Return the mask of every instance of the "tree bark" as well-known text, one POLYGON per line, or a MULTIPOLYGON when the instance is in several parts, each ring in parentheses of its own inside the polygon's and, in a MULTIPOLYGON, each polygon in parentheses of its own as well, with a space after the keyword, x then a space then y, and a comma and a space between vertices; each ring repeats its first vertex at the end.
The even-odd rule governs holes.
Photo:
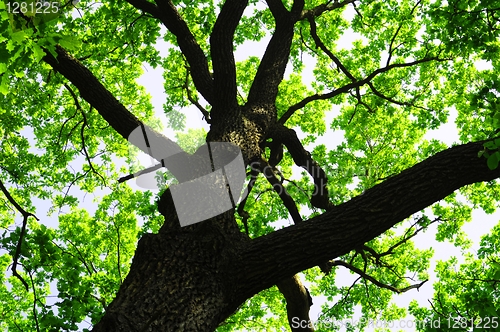
MULTIPOLYGON (((189 227, 163 230, 157 235, 148 234, 141 239, 130 272, 115 299, 109 307, 102 321, 92 331, 212 331, 247 299, 258 292, 313 266, 347 253, 380 234, 405 218, 454 192, 458 188, 475 182, 492 180, 500 176, 500 170, 490 171, 486 165, 485 158, 477 158, 477 152, 483 148, 480 142, 453 147, 441 152, 374 187, 356 198, 302 224, 291 226, 256 239, 250 240, 235 228, 232 211, 213 219, 189 227)), ((176 219, 172 201, 163 197, 159 207, 166 219, 176 219)))

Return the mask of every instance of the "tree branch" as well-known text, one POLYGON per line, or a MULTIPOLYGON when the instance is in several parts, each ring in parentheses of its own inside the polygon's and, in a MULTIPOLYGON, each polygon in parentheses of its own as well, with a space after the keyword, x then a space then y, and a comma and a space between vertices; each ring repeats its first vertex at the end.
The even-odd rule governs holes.
POLYGON ((356 82, 356 79, 349 71, 340 61, 325 45, 321 40, 317 34, 317 30, 316 23, 313 17, 308 17, 308 20, 310 25, 310 29, 311 35, 314 41, 315 41, 316 47, 319 47, 322 51, 328 55, 328 56, 337 66, 352 82, 356 82))
POLYGON ((20 212, 23 217, 23 221, 19 238, 16 246, 16 250, 14 254, 12 267, 11 269, 14 276, 19 279, 28 292, 29 288, 27 283, 21 276, 17 271, 18 260, 21 252, 21 249, 24 237, 26 233, 27 221, 30 216, 34 218, 38 221, 40 220, 33 214, 28 212, 21 207, 12 196, 4 185, 0 179, 0 189, 6 197, 11 204, 20 212))
POLYGON ((372 82, 368 82, 367 84, 370 88, 373 93, 378 97, 396 105, 409 107, 413 107, 419 109, 421 109, 427 111, 432 111, 431 109, 421 106, 415 105, 414 101, 419 98, 418 97, 417 95, 413 100, 413 101, 408 102, 395 100, 394 98, 387 96, 382 93, 377 89, 375 87, 372 82))
POLYGON ((279 123, 283 124, 298 110, 302 108, 312 101, 329 99, 337 96, 350 90, 364 85, 369 83, 372 79, 378 75, 386 72, 392 69, 397 68, 404 68, 431 61, 447 61, 450 59, 443 59, 436 57, 425 57, 425 58, 406 63, 395 63, 378 69, 374 71, 364 79, 344 85, 343 87, 336 89, 324 94, 317 94, 311 95, 305 98, 299 102, 289 107, 288 109, 278 121, 279 123))
POLYGON ((329 262, 330 267, 337 266, 341 266, 345 267, 359 275, 364 279, 369 281, 381 288, 384 288, 399 294, 410 290, 415 288, 418 290, 422 285, 429 280, 425 280, 418 284, 411 285, 407 287, 403 288, 397 288, 386 284, 381 282, 364 271, 352 265, 340 260, 336 260, 329 262))
MULTIPOLYGON (((368 252, 375 258, 376 264, 379 264, 382 257, 392 254, 396 248, 407 242, 407 241, 416 236, 416 235, 427 227, 421 227, 418 228, 410 234, 410 230, 418 223, 418 221, 411 226, 403 236, 401 240, 391 246, 383 253, 379 253, 372 248, 366 245, 366 244, 362 246, 362 249, 368 252)), ((436 218, 430 222, 429 222, 428 226, 436 222, 441 220, 440 218, 436 218)))
MULTIPOLYGON (((398 48, 401 44, 394 48, 393 48, 396 38, 404 24, 406 20, 402 20, 399 25, 390 42, 388 54, 388 58, 386 64, 387 65, 389 65, 392 58, 392 57, 394 50, 398 48)), ((419 0, 414 6, 408 15, 410 20, 412 19, 412 15, 413 15, 417 7, 421 4, 421 0, 419 0)))
POLYGON ((277 284, 278 290, 282 293, 286 300, 287 316, 292 332, 302 331, 300 332, 313 332, 315 328, 309 327, 296 327, 297 324, 293 322, 293 318, 308 322, 310 321, 309 312, 310 307, 313 303, 309 292, 302 282, 297 274, 278 283, 277 284))
POLYGON ((42 59, 56 70, 60 73, 74 85, 78 88, 81 97, 94 107, 107 122, 123 137, 127 139, 132 131, 141 125, 141 121, 125 108, 99 81, 90 70, 60 46, 56 46, 57 59, 52 56, 50 52, 46 51, 46 55, 42 59))
POLYGON ((276 24, 276 28, 267 47, 256 74, 248 95, 247 104, 252 105, 260 104, 261 105, 274 105, 275 100, 278 92, 278 86, 282 80, 287 65, 294 33, 294 28, 296 13, 301 11, 303 7, 303 1, 296 1, 293 6, 292 13, 282 9, 280 9, 280 5, 274 0, 269 0, 268 5, 274 17, 276 24))
POLYGON ((154 131, 145 125, 122 105, 97 79, 87 68, 60 46, 56 46, 57 60, 49 53, 42 59, 46 62, 78 88, 81 97, 97 110, 102 117, 122 136, 128 140, 131 133, 136 129, 141 127, 143 131, 143 136, 147 138, 145 144, 136 144, 146 154, 162 162, 159 167, 167 167, 176 178, 180 181, 194 178, 199 175, 199 170, 204 168, 206 161, 199 155, 190 155, 185 152, 174 142, 168 138, 154 131), (167 157, 175 155, 175 159, 167 157), (193 165, 189 169, 185 165, 193 165), (153 142, 152 146, 147 142, 153 142))
POLYGON ((210 124, 211 122, 210 114, 208 112, 192 95, 191 91, 189 88, 189 81, 190 71, 189 67, 186 66, 186 76, 185 83, 183 87, 186 91, 188 100, 199 109, 203 116, 206 122, 210 124))
POLYGON ((305 150, 297 136, 296 132, 292 129, 289 129, 279 124, 274 127, 272 132, 270 133, 270 137, 286 146, 294 161, 297 166, 302 167, 312 176, 314 182, 315 188, 310 201, 313 206, 322 209, 328 209, 332 207, 332 205, 329 201, 329 195, 327 185, 327 177, 325 172, 316 161, 315 162, 309 152, 305 150))
POLYGON ((483 149, 483 142, 476 142, 457 146, 443 151, 371 188, 361 195, 303 223, 285 228, 255 239, 243 247, 237 260, 239 272, 234 276, 247 276, 246 282, 239 283, 238 294, 244 298, 285 278, 326 261, 345 254, 381 234, 406 218, 453 193, 457 189, 472 183, 495 180, 500 176, 500 169, 490 170, 483 158, 478 158, 477 153, 483 149))
POLYGON ((281 182, 277 178, 268 162, 261 158, 259 165, 260 170, 264 175, 273 188, 273 190, 277 193, 290 214, 294 223, 297 224, 303 221, 301 217, 296 204, 292 197, 288 193, 281 182))
MULTIPOLYGON (((312 299, 306 287, 302 284, 298 275, 294 275, 293 277, 284 279, 276 284, 278 288, 285 298, 287 303, 287 314, 290 326, 293 331, 314 331, 314 328, 295 328, 292 319, 297 318, 301 321, 310 321, 309 310, 312 303, 312 299)), ((253 186, 257 175, 254 166, 257 166, 259 171, 264 174, 266 178, 280 197, 283 203, 288 210, 295 224, 302 222, 302 219, 295 203, 292 198, 285 189, 280 181, 276 177, 270 165, 263 159, 252 164, 252 178, 249 184, 249 192, 253 186)), ((248 227, 246 223, 249 214, 242 210, 248 196, 247 196, 238 208, 238 213, 243 217, 247 235, 248 233, 248 227)))
POLYGON ((224 112, 237 106, 236 70, 233 49, 234 32, 242 16, 244 10, 247 6, 249 0, 226 0, 214 25, 210 39, 210 46, 214 77, 214 99, 212 104, 214 107, 212 117, 217 117, 219 112, 224 112))
POLYGON ((32 311, 35 322, 36 330, 38 332, 40 332, 40 327, 37 313, 36 308, 36 302, 38 299, 35 285, 33 279, 32 273, 31 272, 27 273, 29 274, 30 279, 33 292, 33 306, 32 311))
POLYGON ((210 74, 206 57, 186 23, 179 14, 173 3, 169 0, 157 0, 156 5, 146 0, 128 0, 126 1, 136 8, 150 14, 154 17, 158 19, 164 24, 166 28, 176 36, 179 47, 185 56, 192 69, 192 73, 193 81, 197 89, 209 103, 214 102, 213 93, 214 88, 212 79, 210 74))
POLYGON ((82 149, 86 158, 88 164, 93 173, 99 177, 102 181, 105 186, 107 186, 106 180, 104 178, 99 172, 97 172, 93 165, 85 144, 85 140, 84 131, 85 127, 89 127, 86 115, 82 108, 81 107, 78 101, 78 99, 75 93, 68 84, 64 83, 64 87, 68 90, 72 97, 75 103, 75 106, 80 113, 81 113, 83 118, 83 122, 81 127, 80 136, 82 143, 82 149))
POLYGON ((245 198, 241 201, 237 209, 238 214, 242 217, 242 222, 244 226, 246 234, 249 235, 248 223, 249 213, 246 211, 244 209, 249 196, 256 182, 259 171, 253 167, 253 163, 251 168, 250 175, 250 180, 247 186, 247 190, 245 198))
POLYGON ((290 15, 288 11, 283 4, 284 3, 280 0, 266 0, 266 2, 275 20, 278 19, 286 17, 290 15))
POLYGON ((317 17, 321 15, 325 12, 333 10, 339 8, 341 8, 351 3, 355 3, 355 0, 347 0, 340 2, 337 1, 339 0, 335 0, 332 2, 332 0, 331 0, 326 3, 317 6, 311 9, 307 10, 303 10, 298 18, 298 20, 302 20, 306 18, 312 18, 317 17))

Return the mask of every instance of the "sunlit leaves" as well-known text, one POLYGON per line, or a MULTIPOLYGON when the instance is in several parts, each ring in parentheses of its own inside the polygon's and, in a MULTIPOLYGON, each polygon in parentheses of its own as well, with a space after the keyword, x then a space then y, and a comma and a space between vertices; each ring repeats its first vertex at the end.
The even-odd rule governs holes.
POLYGON ((278 331, 282 326, 286 326, 288 323, 286 317, 286 303, 276 286, 261 292, 250 300, 244 303, 236 313, 218 327, 217 331, 221 332, 228 331, 233 331, 242 327, 249 330, 255 331, 274 330, 278 331))
MULTIPOLYGON (((139 231, 135 212, 147 218, 153 217, 155 213, 147 213, 147 206, 153 206, 150 201, 151 197, 150 193, 135 192, 123 185, 101 199, 93 217, 84 209, 75 208, 59 217, 59 224, 57 230, 34 222, 30 223, 28 235, 23 243, 22 260, 24 270, 35 276, 33 287, 40 288, 37 292, 39 304, 37 310, 40 326, 70 330, 77 330, 77 324, 90 315, 92 322, 97 322, 106 306, 110 303, 128 271, 130 260, 134 252, 139 231), (51 291, 58 296, 58 301, 49 305, 47 297, 51 291)), ((3 238, 2 247, 7 249, 12 253, 19 234, 18 230, 3 238)), ((0 297, 2 308, 13 294, 14 289, 10 295, 0 297)), ((29 323, 30 329, 35 329, 33 317, 29 323)), ((15 285, 20 281, 11 278, 9 282, 15 285)), ((22 310, 20 302, 15 310, 22 310)), ((20 297, 23 291, 17 290, 20 297)), ((33 300, 26 298, 28 302, 33 300)))
MULTIPOLYGON (((493 324, 492 317, 498 318, 500 310, 499 293, 496 285, 500 279, 499 267, 496 255, 490 256, 480 255, 476 257, 467 255, 464 263, 459 264, 456 258, 439 262, 437 268, 439 280, 435 287, 435 292, 432 309, 419 307, 415 302, 410 305, 410 311, 419 320, 442 320, 440 331, 452 331, 459 327, 468 327, 473 322, 478 329, 487 326, 486 330, 498 330, 499 324, 493 324)), ((480 253, 483 247, 493 238, 484 237, 481 243, 480 253)), ((435 331, 428 326, 422 326, 418 331, 435 331)))
MULTIPOLYGON (((294 114, 286 123, 294 127, 299 127, 302 132, 317 135, 321 135, 325 134, 326 126, 324 121, 325 113, 331 106, 329 102, 320 100, 309 104, 294 114)), ((291 74, 289 78, 282 81, 279 87, 279 93, 276 101, 276 105, 278 109, 278 116, 280 116, 287 110, 287 106, 290 106, 304 98, 313 92, 308 92, 299 74, 291 74)))
POLYGON ((257 57, 252 56, 244 61, 237 63, 237 74, 238 94, 238 98, 241 103, 245 103, 253 80, 257 71, 258 66, 260 61, 257 57))

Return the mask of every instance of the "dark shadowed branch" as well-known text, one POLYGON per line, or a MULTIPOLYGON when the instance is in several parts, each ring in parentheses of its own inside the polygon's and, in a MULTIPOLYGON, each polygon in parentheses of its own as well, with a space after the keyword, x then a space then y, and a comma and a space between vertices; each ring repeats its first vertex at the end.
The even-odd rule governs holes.
POLYGON ((366 280, 368 280, 380 288, 384 288, 399 294, 416 288, 418 290, 424 283, 429 280, 425 280, 417 284, 412 285, 402 288, 398 288, 381 282, 372 276, 368 274, 364 271, 346 262, 339 260, 334 260, 336 261, 331 261, 327 264, 331 267, 338 266, 342 266, 352 271, 362 277, 366 280))
POLYGON ((4 185, 2 181, 0 181, 0 189, 9 201, 23 217, 23 220, 20 235, 17 243, 16 248, 13 259, 12 270, 13 275, 20 280, 25 287, 27 292, 30 289, 27 283, 21 276, 17 271, 18 260, 21 252, 21 249, 25 233, 26 233, 27 221, 30 216, 34 218, 38 221, 39 219, 33 214, 28 212, 21 207, 12 196, 4 185))
POLYGON ((186 23, 180 15, 172 2, 168 0, 156 0, 157 5, 145 0, 127 0, 128 3, 160 20, 170 32, 176 36, 178 44, 190 65, 194 84, 198 90, 209 103, 213 102, 213 82, 210 74, 206 57, 186 23))
POLYGON ((368 241, 378 236, 402 220, 444 198, 460 188, 469 184, 496 179, 500 176, 500 169, 489 170, 483 157, 478 159, 477 152, 483 149, 483 142, 475 142, 470 144, 456 146, 443 151, 373 187, 355 198, 303 223, 285 228, 255 239, 245 245, 238 260, 243 275, 249 277, 239 291, 246 295, 255 293, 256 288, 270 286, 288 276, 348 253, 354 248, 360 248, 368 241))
POLYGON ((264 175, 273 188, 273 189, 278 195, 289 212, 295 225, 303 221, 298 210, 297 206, 295 202, 284 187, 282 182, 279 181, 271 167, 268 162, 261 158, 260 164, 260 170, 264 175))
POLYGON ((276 141, 286 146, 296 165, 305 169, 312 177, 314 182, 315 188, 311 198, 311 204, 315 207, 323 209, 328 209, 332 207, 332 205, 329 201, 329 195, 327 185, 327 178, 326 174, 319 164, 314 160, 309 152, 305 150, 296 133, 293 129, 289 129, 278 124, 270 134, 271 137, 276 141))
POLYGON ((353 5, 356 0, 347 0, 343 1, 329 1, 326 3, 324 3, 313 8, 307 10, 303 10, 299 17, 297 18, 300 20, 311 17, 317 17, 326 12, 337 9, 337 8, 341 8, 351 3, 352 3, 353 5))
POLYGON ((313 304, 312 299, 308 290, 302 283, 298 275, 294 275, 294 276, 277 283, 277 287, 284 296, 287 304, 286 307, 289 324, 293 332, 312 332, 316 330, 312 327, 307 326, 305 327, 297 327, 296 322, 294 325, 294 320, 310 322, 309 313, 310 306, 313 304))
POLYGON ((272 14, 275 19, 278 19, 282 17, 286 17, 290 15, 288 11, 283 4, 281 0, 266 0, 266 2, 272 14))
POLYGON ((80 91, 80 96, 96 109, 105 120, 123 137, 127 139, 132 131, 141 125, 141 121, 124 107, 101 83, 93 74, 89 69, 60 46, 56 46, 57 59, 50 54, 47 50, 43 60, 47 63, 52 66, 54 70, 61 74, 73 84, 80 91))
MULTIPOLYGON (((282 8, 283 4, 280 5, 277 0, 268 0, 268 6, 272 9, 272 13, 275 19, 276 27, 275 31, 267 47, 264 55, 259 66, 254 80, 251 86, 248 96, 248 104, 274 105, 275 100, 278 92, 278 86, 282 80, 288 61, 292 41, 294 33, 294 16, 299 16, 293 14, 282 8)), ((302 10, 304 2, 298 1, 294 5, 295 11, 302 10)))
POLYGON ((234 32, 248 3, 248 0, 226 0, 214 25, 210 39, 210 46, 214 77, 214 99, 212 104, 214 107, 212 117, 217 115, 218 111, 233 109, 237 104, 236 71, 233 49, 234 32))
MULTIPOLYGON (((56 46, 57 60, 49 53, 42 59, 50 65, 72 83, 80 91, 80 96, 99 112, 99 113, 111 126, 117 132, 127 140, 132 132, 139 127, 145 128, 144 124, 118 101, 101 83, 93 74, 92 72, 60 46, 56 46)), ((167 158, 168 162, 164 165, 177 177, 186 174, 186 170, 185 165, 189 165, 196 162, 203 162, 195 156, 191 156, 185 152, 174 142, 161 134, 154 131, 149 128, 148 135, 153 135, 157 145, 160 141, 162 151, 166 151, 175 152, 176 158, 167 158)), ((143 152, 156 159, 162 159, 154 155, 151 149, 144 146, 138 146, 143 152)))
POLYGON ((308 20, 310 25, 310 29, 311 35, 314 41, 315 41, 316 47, 319 47, 336 65, 352 82, 356 82, 356 79, 349 71, 340 61, 325 45, 317 34, 317 30, 316 23, 313 17, 308 17, 308 20))
POLYGON ((313 17, 311 18, 317 17, 321 15, 325 12, 337 9, 337 8, 341 8, 347 5, 353 3, 354 5, 355 0, 346 0, 341 2, 337 1, 329 1, 326 3, 317 6, 311 9, 305 10, 303 10, 298 18, 298 20, 302 20, 306 18, 313 17))
MULTIPOLYGON (((396 105, 408 107, 411 107, 424 110, 426 111, 433 112, 433 110, 429 108, 421 106, 416 104, 416 100, 420 97, 418 95, 414 97, 412 101, 400 101, 393 98, 394 97, 387 96, 381 92, 377 89, 375 87, 372 82, 367 83, 374 95, 378 97, 396 105)), ((423 91, 420 92, 423 93, 423 91)))
POLYGON ((442 219, 438 217, 433 220, 425 227, 422 226, 417 228, 412 232, 410 232, 413 227, 417 225, 420 220, 416 222, 406 231, 401 240, 396 243, 392 245, 385 251, 381 253, 376 252, 375 250, 367 245, 366 244, 362 246, 362 249, 369 253, 373 258, 375 260, 375 264, 380 264, 380 259, 385 256, 393 254, 394 250, 408 241, 419 233, 424 230, 430 225, 441 220, 442 219))

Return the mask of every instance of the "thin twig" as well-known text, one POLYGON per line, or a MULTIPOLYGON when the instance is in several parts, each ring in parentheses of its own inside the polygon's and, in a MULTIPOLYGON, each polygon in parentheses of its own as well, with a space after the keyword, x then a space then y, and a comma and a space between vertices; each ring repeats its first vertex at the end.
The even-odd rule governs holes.
POLYGON ((0 179, 0 189, 4 194, 12 205, 22 214, 23 218, 23 222, 19 239, 17 244, 15 253, 13 258, 12 271, 13 275, 19 279, 25 287, 27 292, 30 289, 27 283, 20 275, 17 271, 18 260, 21 252, 21 248, 25 233, 26 233, 26 229, 28 217, 32 216, 38 221, 40 220, 33 214, 24 210, 15 200, 8 191, 4 185, 0 179))

